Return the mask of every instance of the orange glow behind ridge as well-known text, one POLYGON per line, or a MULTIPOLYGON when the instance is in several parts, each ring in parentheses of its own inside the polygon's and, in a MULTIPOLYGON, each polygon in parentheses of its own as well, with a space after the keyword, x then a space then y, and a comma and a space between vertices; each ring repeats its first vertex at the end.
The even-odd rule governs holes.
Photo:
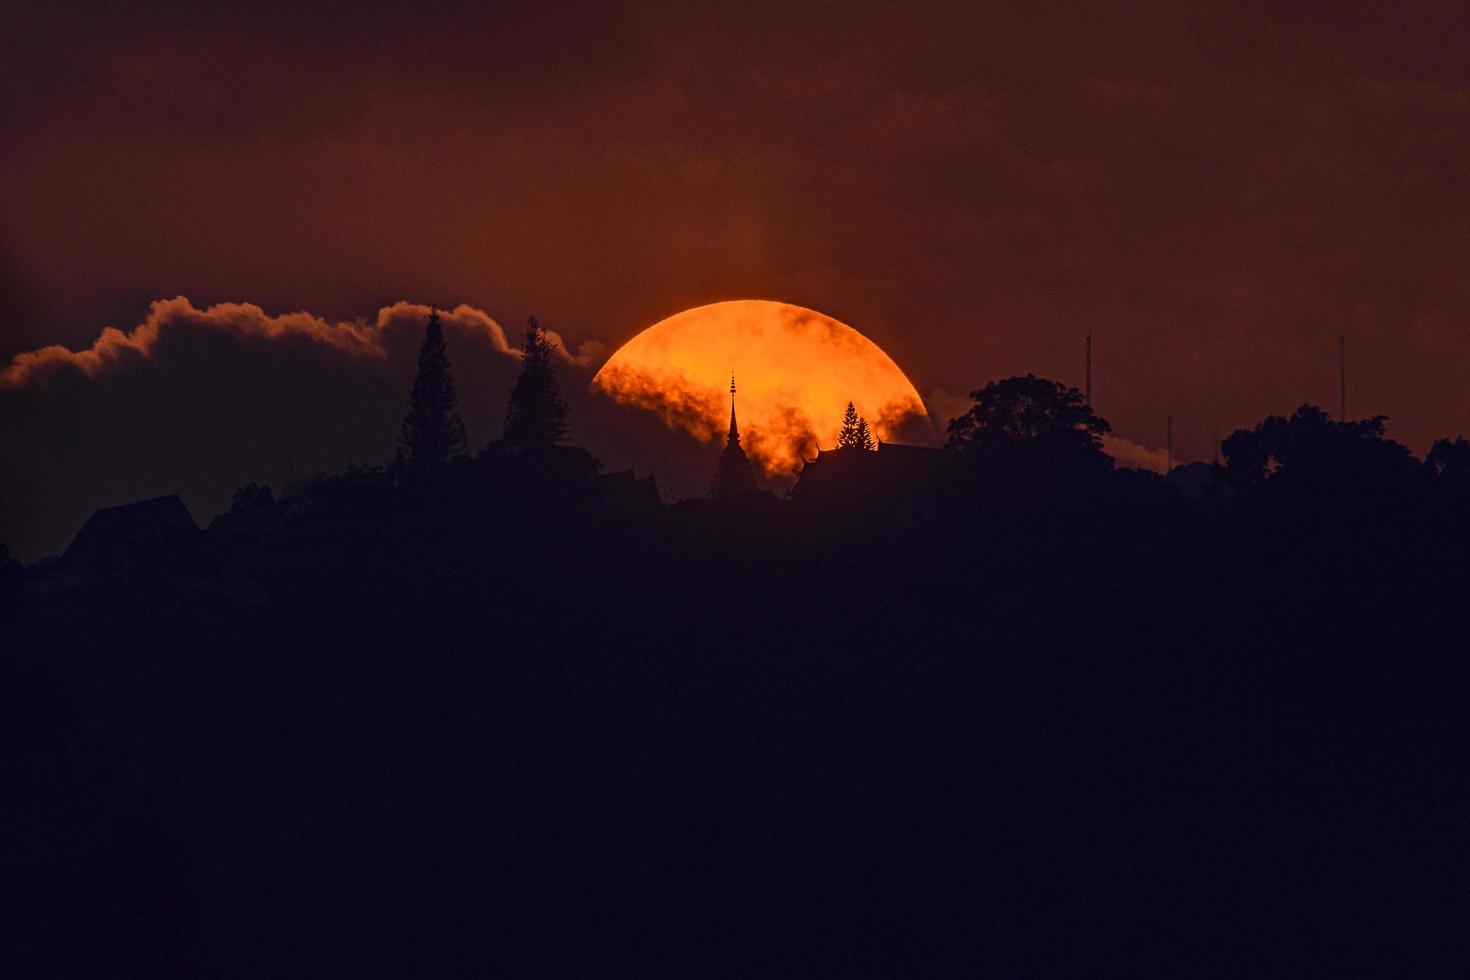
POLYGON ((734 371, 738 386, 737 405, 742 443, 751 459, 771 477, 790 476, 820 448, 833 447, 848 400, 867 418, 876 438, 894 442, 905 425, 928 418, 920 395, 892 359, 857 330, 815 311, 781 302, 738 300, 697 307, 666 318, 632 338, 612 356, 592 380, 592 388, 622 403, 658 412, 666 422, 711 443, 724 439, 728 426, 730 373, 734 371))

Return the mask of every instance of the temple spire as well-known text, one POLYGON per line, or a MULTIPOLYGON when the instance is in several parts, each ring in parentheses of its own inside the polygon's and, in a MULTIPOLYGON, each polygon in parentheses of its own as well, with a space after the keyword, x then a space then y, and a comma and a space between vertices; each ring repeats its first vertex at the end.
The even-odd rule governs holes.
POLYGON ((721 454, 709 495, 716 497, 729 497, 752 493, 758 489, 753 469, 741 445, 736 417, 735 402, 736 385, 733 371, 730 384, 731 402, 730 426, 726 446, 721 454))
POLYGON ((735 376, 732 370, 730 386, 731 400, 731 408, 730 425, 727 440, 727 445, 738 445, 740 440, 736 418, 735 401, 736 386, 735 381, 735 376))

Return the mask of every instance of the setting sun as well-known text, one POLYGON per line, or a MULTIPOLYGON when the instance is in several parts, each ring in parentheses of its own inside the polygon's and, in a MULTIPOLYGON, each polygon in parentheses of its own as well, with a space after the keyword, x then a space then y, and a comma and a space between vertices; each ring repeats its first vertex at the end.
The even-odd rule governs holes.
POLYGON ((928 418, 919 393, 891 358, 857 330, 811 309, 773 301, 743 300, 717 303, 690 309, 658 322, 623 345, 592 379, 593 388, 619 402, 655 411, 671 426, 678 426, 706 441, 722 439, 728 425, 730 373, 738 379, 738 409, 742 437, 751 459, 770 475, 791 474, 819 448, 832 448, 846 404, 851 401, 879 439, 893 441, 907 428, 928 418))

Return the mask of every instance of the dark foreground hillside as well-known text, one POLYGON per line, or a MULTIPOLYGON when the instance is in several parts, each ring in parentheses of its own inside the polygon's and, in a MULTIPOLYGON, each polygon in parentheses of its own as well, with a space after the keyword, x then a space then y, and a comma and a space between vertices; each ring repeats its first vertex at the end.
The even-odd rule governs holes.
POLYGON ((1006 973, 1069 969, 1241 973, 1320 970, 1329 960, 1367 972, 1448 963, 1463 932, 1469 511, 1460 489, 1415 474, 1392 486, 1252 482, 1207 467, 1196 484, 1122 471, 1058 480, 962 476, 940 489, 771 496, 664 506, 609 491, 605 477, 529 468, 412 492, 339 482, 288 513, 284 503, 200 535, 179 554, 10 599, 3 615, 4 944, 17 976, 602 974, 681 975, 782 972, 895 975, 984 967, 1006 973))

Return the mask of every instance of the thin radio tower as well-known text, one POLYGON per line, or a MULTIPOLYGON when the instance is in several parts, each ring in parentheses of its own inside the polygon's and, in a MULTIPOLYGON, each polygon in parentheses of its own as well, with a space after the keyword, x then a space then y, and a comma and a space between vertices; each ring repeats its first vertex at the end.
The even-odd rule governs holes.
POLYGON ((1172 473, 1173 461, 1172 438, 1172 414, 1166 418, 1166 436, 1167 456, 1166 475, 1172 473))
POLYGON ((1085 403, 1090 410, 1092 404, 1092 337, 1089 333, 1086 338, 1086 370, 1085 393, 1085 403))
POLYGON ((1340 392, 1340 404, 1339 421, 1347 421, 1345 408, 1346 390, 1345 357, 1345 335, 1339 335, 1339 370, 1340 392))

